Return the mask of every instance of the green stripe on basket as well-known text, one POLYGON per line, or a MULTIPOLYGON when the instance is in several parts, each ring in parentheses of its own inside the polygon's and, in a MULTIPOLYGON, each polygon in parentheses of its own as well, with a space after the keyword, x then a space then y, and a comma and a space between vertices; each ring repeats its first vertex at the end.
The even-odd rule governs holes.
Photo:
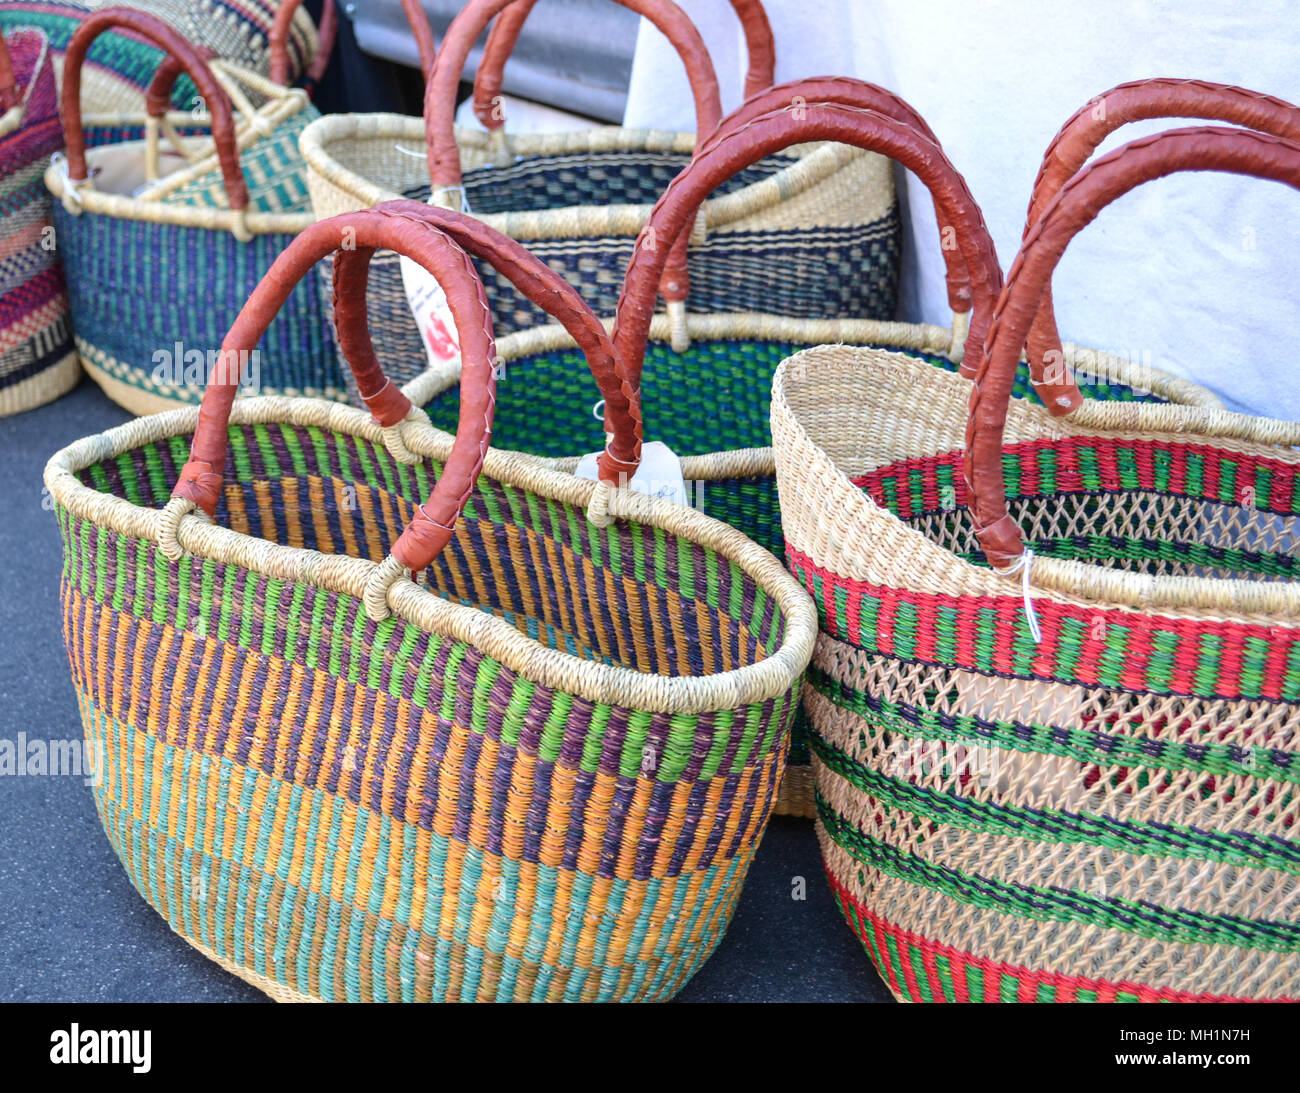
POLYGON ((1274 836, 1256 837, 1247 832, 1208 831, 1185 825, 1124 820, 1095 813, 1018 807, 935 790, 877 772, 826 741, 814 735, 812 750, 825 766, 856 789, 890 807, 942 824, 984 834, 995 834, 1048 843, 1102 846, 1119 853, 1200 860, 1254 868, 1276 869, 1300 877, 1300 847, 1274 836))
POLYGON ((928 888, 958 902, 1007 915, 1047 923, 1075 923, 1182 944, 1228 945, 1278 953, 1300 952, 1300 924, 1208 914, 1187 909, 1096 895, 1088 891, 1003 882, 980 874, 966 874, 871 838, 838 814, 818 792, 817 799, 818 817, 827 834, 843 851, 863 865, 909 883, 928 888))
POLYGON ((1260 778, 1300 787, 1300 763, 1279 761, 1277 755, 1290 757, 1292 753, 1257 747, 1248 752, 1234 745, 1153 740, 1080 728, 992 720, 938 712, 880 700, 869 700, 861 692, 847 688, 813 665, 808 669, 807 682, 821 696, 839 708, 852 713, 873 726, 911 738, 969 744, 985 744, 1029 754, 1053 755, 1103 767, 1135 767, 1155 771, 1179 771, 1260 778))

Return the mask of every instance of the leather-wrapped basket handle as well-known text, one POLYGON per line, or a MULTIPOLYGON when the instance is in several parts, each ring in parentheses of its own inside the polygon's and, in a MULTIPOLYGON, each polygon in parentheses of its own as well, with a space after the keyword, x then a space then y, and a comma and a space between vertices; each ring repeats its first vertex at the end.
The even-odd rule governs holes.
MULTIPOLYGON (((401 0, 401 5, 416 42, 421 73, 426 83, 430 79, 437 52, 436 39, 422 5, 421 0, 401 0)), ((499 18, 504 20, 515 9, 511 8, 499 18)))
MULTIPOLYGON (((390 215, 428 224, 442 231, 475 259, 487 262, 504 275, 520 293, 560 322, 584 354, 606 403, 606 419, 612 434, 599 460, 599 477, 613 487, 624 485, 636 472, 641 459, 642 422, 639 392, 623 375, 615 356, 612 341, 604 326, 574 288, 555 271, 516 242, 471 216, 410 200, 388 202, 378 208, 390 215)), ((372 247, 340 252, 334 267, 334 311, 340 347, 357 375, 387 384, 377 361, 367 321, 366 286, 372 247)))
MULTIPOLYGON (((1109 135, 1130 122, 1156 118, 1190 118, 1227 122, 1287 139, 1300 140, 1300 108, 1281 99, 1234 86, 1195 80, 1157 78, 1124 83, 1094 98, 1071 117, 1054 138, 1045 155, 1034 186, 1027 214, 1025 235, 1059 191, 1109 135)), ((1045 374, 1049 359, 1063 360, 1062 345, 1055 317, 1051 285, 1045 290, 1028 339, 1027 356, 1037 375, 1045 374)), ((1035 385, 1049 410, 1056 415, 1068 414, 1083 401, 1074 379, 1063 375, 1058 381, 1049 376, 1047 382, 1035 385)))
POLYGON ((209 113, 213 138, 230 207, 236 211, 246 210, 249 202, 247 189, 240 167, 232 109, 228 97, 195 47, 169 25, 148 13, 123 7, 107 7, 89 14, 73 35, 65 52, 60 105, 64 131, 69 180, 74 184, 84 183, 88 177, 80 100, 81 72, 90 44, 102 34, 116 28, 129 31, 146 40, 177 60, 203 97, 209 113))
MULTIPOLYGON (((523 27, 537 0, 518 0, 493 22, 475 77, 473 92, 473 110, 480 123, 490 131, 504 126, 504 115, 497 107, 497 100, 502 91, 505 65, 514 50, 523 27)), ((744 95, 747 99, 772 86, 775 74, 776 48, 768 16, 760 0, 729 0, 744 31, 748 58, 744 95)))
MULTIPOLYGON (((906 124, 931 143, 941 146, 939 141, 918 111, 896 94, 874 84, 848 77, 812 77, 780 84, 752 95, 739 107, 724 118, 719 127, 700 147, 701 151, 722 139, 727 133, 744 126, 762 115, 785 109, 795 113, 811 102, 840 105, 871 110, 906 124)), ((949 304, 954 313, 968 313, 972 305, 970 280, 959 248, 944 248, 942 253, 945 264, 949 304)), ((945 224, 936 204, 935 213, 941 241, 944 233, 945 224)))
POLYGON ((968 272, 974 305, 967 354, 978 371, 984 336, 1001 286, 1001 275, 992 241, 980 210, 963 179, 938 146, 904 122, 875 111, 831 103, 810 102, 795 112, 786 108, 759 116, 707 143, 665 190, 637 241, 620 296, 614 331, 614 347, 629 377, 638 384, 654 307, 654 289, 668 249, 660 243, 676 239, 686 228, 693 213, 714 189, 739 171, 791 145, 819 141, 833 141, 877 152, 896 160, 916 174, 930 190, 944 222, 952 226, 968 272), (650 239, 656 240, 656 246, 644 245, 650 239))
MULTIPOLYGON (((288 39, 294 16, 303 0, 282 0, 276 12, 269 35, 270 55, 269 75, 272 81, 286 87, 289 81, 288 39)), ((338 27, 338 16, 335 0, 324 0, 318 32, 318 45, 316 54, 304 75, 311 89, 319 81, 328 65, 333 49, 338 27)))
MULTIPOLYGON (((461 162, 454 129, 454 114, 458 87, 471 47, 492 19, 516 0, 470 0, 449 26, 427 82, 424 102, 429 170, 434 192, 459 189, 463 181, 461 162)), ((721 106, 716 74, 702 38, 683 10, 670 0, 614 0, 649 19, 663 32, 684 61, 695 104, 698 134, 711 133, 721 119, 721 106)), ((667 301, 680 304, 688 298, 687 248, 689 232, 674 243, 658 289, 667 301)))
POLYGON ((1015 565, 1023 557, 1025 544, 1020 528, 1008 513, 1002 470, 1003 433, 1018 361, 1054 271, 1070 241, 1110 203, 1147 181, 1184 171, 1220 171, 1280 181, 1300 190, 1300 143, 1250 130, 1200 126, 1170 131, 1133 141, 1103 156, 1068 179, 1027 232, 1003 288, 987 337, 987 351, 971 395, 964 462, 976 532, 988 562, 997 569, 1015 565))
MULTIPOLYGON (((168 54, 163 57, 145 94, 146 112, 152 118, 163 118, 172 107, 172 98, 175 83, 184 70, 183 62, 176 55, 168 54)), ((194 52, 204 63, 219 59, 218 51, 203 45, 194 45, 194 52)))
MULTIPOLYGON (((392 556, 408 570, 424 569, 447 543, 481 469, 490 438, 495 396, 495 347, 486 296, 468 255, 445 233, 388 205, 340 215, 312 224, 292 240, 257 285, 223 341, 218 374, 206 387, 189 458, 171 495, 191 501, 210 516, 214 514, 220 497, 227 449, 227 428, 239 380, 240 363, 251 353, 295 287, 320 259, 354 245, 362 253, 386 248, 411 257, 436 278, 444 290, 460 337, 463 356, 460 420, 452 451, 432 494, 393 546, 392 556)), ((368 403, 379 425, 397 425, 411 410, 409 399, 383 377, 372 351, 368 360, 348 360, 361 389, 373 392, 368 403)))
POLYGON ((20 94, 16 84, 16 79, 10 52, 7 44, 0 34, 0 112, 8 111, 20 103, 20 94))

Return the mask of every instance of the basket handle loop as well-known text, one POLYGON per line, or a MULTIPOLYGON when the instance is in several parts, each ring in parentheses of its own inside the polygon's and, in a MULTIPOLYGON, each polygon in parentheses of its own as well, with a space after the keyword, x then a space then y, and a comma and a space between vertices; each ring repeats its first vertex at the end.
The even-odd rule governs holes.
MULTIPOLYGON (((719 127, 701 146, 701 150, 721 140, 726 134, 746 125, 762 115, 785 109, 795 112, 811 102, 836 104, 874 111, 908 125, 924 138, 937 146, 941 143, 918 111, 896 94, 876 85, 848 77, 813 77, 784 83, 752 96, 725 118, 719 127)), ((961 251, 953 246, 944 245, 941 252, 946 266, 946 282, 950 307, 956 316, 967 316, 972 306, 970 280, 961 251)), ((939 206, 935 203, 935 215, 941 241, 945 240, 945 225, 939 206)), ((951 353, 952 359, 960 361, 962 345, 956 344, 951 353)), ((967 375, 967 368, 963 363, 962 372, 967 375)))
MULTIPOLYGON (((449 26, 427 82, 424 104, 427 140, 427 154, 435 201, 454 205, 463 182, 461 162, 454 129, 454 113, 458 87, 472 45, 494 17, 516 0, 470 0, 449 26)), ((684 11, 670 0, 615 0, 620 4, 646 17, 662 31, 684 61, 695 104, 698 134, 711 133, 722 117, 717 79, 704 42, 684 11)), ((684 304, 689 294, 687 255, 689 231, 674 242, 658 288, 671 307, 684 304)))
POLYGON ((1000 570, 1017 565, 1025 551, 1023 534, 1007 510, 1002 470, 1003 432, 1018 361, 1054 271, 1070 241, 1110 203, 1145 182, 1183 171, 1221 171, 1280 181, 1300 190, 1300 143, 1249 130, 1199 126, 1174 130, 1130 142, 1093 162, 1070 178, 1028 229, 1002 291, 987 335, 987 352, 972 389, 964 465, 977 537, 989 563, 1000 570))
MULTIPOLYGON (((436 38, 420 0, 401 0, 402 8, 417 44, 420 68, 423 79, 427 82, 431 76, 437 52, 436 38)), ((506 19, 515 8, 510 8, 500 19, 506 19)))
POLYGON ((65 138, 69 183, 74 186, 83 185, 88 179, 80 99, 81 71, 89 47, 96 38, 113 28, 128 30, 175 58, 194 83, 207 105, 224 185, 231 209, 238 213, 245 212, 250 201, 240 166, 232 110, 228 97, 196 48, 169 25, 148 13, 121 7, 107 7, 89 14, 71 38, 65 54, 60 106, 65 138))
POLYGON ((685 230, 691 215, 717 186, 752 164, 791 145, 819 141, 833 141, 881 153, 896 160, 915 173, 931 191, 943 222, 951 225, 967 271, 974 305, 966 354, 971 368, 978 370, 984 337, 1001 284, 1001 274, 992 242, 979 209, 962 178, 937 145, 900 120, 874 111, 831 103, 808 102, 793 110, 788 107, 756 117, 704 144, 691 163, 667 187, 638 238, 620 296, 614 330, 614 347, 630 378, 638 385, 653 311, 655 286, 668 248, 648 245, 651 240, 675 240, 685 230))
MULTIPOLYGON (((502 91, 505 64, 513 52, 524 25, 537 0, 518 0, 493 22, 475 77, 473 95, 473 111, 480 122, 488 131, 503 130, 505 120, 498 101, 502 91)), ((748 98, 771 87, 774 82, 776 49, 768 16, 760 0, 730 0, 744 32, 748 57, 744 96, 748 98)))
MULTIPOLYGON (((425 568, 448 542, 481 468, 490 439, 495 397, 494 346, 490 315, 482 286, 468 256, 452 239, 432 225, 391 213, 384 204, 374 209, 339 215, 313 224, 291 241, 256 287, 223 341, 217 374, 211 378, 203 398, 189 459, 181 473, 166 511, 173 516, 195 505, 211 518, 220 498, 227 446, 227 428, 243 362, 252 351, 296 285, 318 261, 335 251, 389 249, 417 260, 443 286, 461 337, 463 355, 460 422, 452 450, 432 495, 400 535, 383 567, 388 585, 404 570, 425 568)), ((349 361, 361 389, 374 392, 367 401, 377 423, 388 428, 401 422, 412 409, 408 398, 384 377, 371 352, 369 359, 349 361)), ((174 542, 169 553, 179 553, 174 542)))
MULTIPOLYGON (((269 35, 270 53, 269 77, 272 81, 283 86, 288 86, 290 69, 288 51, 288 41, 293 19, 303 0, 282 0, 278 7, 269 35)), ((318 32, 318 45, 316 53, 304 76, 309 95, 319 81, 328 65, 333 49, 338 27, 338 15, 335 0, 324 0, 318 32)))
POLYGON ((17 84, 11 56, 8 45, 0 34, 0 113, 7 112, 20 104, 21 97, 17 84))
MULTIPOLYGON (((520 293, 561 322, 585 356, 607 406, 606 419, 613 434, 599 460, 600 479, 616 489, 635 474, 641 459, 642 425, 639 393, 624 377, 615 357, 612 340, 601 322, 570 283, 517 242, 468 215, 414 201, 392 201, 378 208, 389 215, 431 225, 448 235, 474 259, 488 262, 511 282, 520 293)), ((339 343, 346 359, 382 379, 367 322, 366 283, 371 250, 341 251, 334 267, 335 314, 339 343)))
MULTIPOLYGON (((1047 150, 1033 189, 1026 220, 1025 235, 1069 178, 1074 175, 1109 135, 1130 122, 1155 118, 1192 118, 1227 122, 1288 139, 1300 140, 1300 108, 1281 99, 1229 85, 1192 80, 1158 78, 1124 83, 1092 99, 1065 123, 1047 150)), ((1028 339, 1027 355, 1037 374, 1057 372, 1047 362, 1064 360, 1050 283, 1044 293, 1028 339)), ((1058 416, 1070 413, 1083 401, 1073 377, 1047 375, 1047 382, 1034 384, 1050 412, 1058 416)))

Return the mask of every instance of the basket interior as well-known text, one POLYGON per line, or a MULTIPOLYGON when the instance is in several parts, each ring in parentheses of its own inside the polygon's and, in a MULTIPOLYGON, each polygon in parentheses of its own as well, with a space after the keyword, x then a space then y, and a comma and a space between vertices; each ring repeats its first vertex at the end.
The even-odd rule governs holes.
MULTIPOLYGON (((416 580, 437 595, 495 615, 542 644, 579 658, 669 677, 706 675, 754 664, 781 646, 786 622, 776 602, 731 560, 656 527, 620 521, 606 530, 593 527, 579 508, 481 476, 450 545, 416 580)), ((381 561, 434 484, 442 466, 431 461, 412 467, 394 462, 383 447, 350 435, 305 426, 259 425, 231 426, 223 497, 215 517, 220 526, 285 545, 381 561)), ((191 437, 179 436, 137 448, 80 473, 84 484, 149 508, 164 505, 188 455, 191 437)))
MULTIPOLYGON (((1300 483, 1295 462, 1265 458, 1203 443, 1103 437, 1073 437, 1065 439, 1023 442, 1005 447, 1002 470, 1010 510, 1036 554, 1107 566, 1149 575, 1192 576, 1261 581, 1294 579, 1300 571, 1300 483)), ((976 546, 969 518, 960 452, 891 464, 854 481, 877 502, 942 546, 974 563, 985 564, 976 546)))
MULTIPOLYGON (((646 439, 663 441, 680 456, 770 446, 770 396, 773 373, 784 358, 810 346, 786 342, 733 339, 694 342, 686 354, 676 354, 666 342, 650 342, 645 356, 641 389, 646 439)), ((602 449, 605 442, 603 426, 593 412, 600 395, 581 353, 561 350, 506 361, 498 386, 492 439, 495 446, 550 457, 568 457, 602 449)), ((453 387, 439 394, 425 408, 436 427, 454 433, 459 413, 459 388, 453 387)), ((1152 399, 1120 384, 1080 385, 1087 398, 1130 401, 1152 399)), ((1027 366, 1022 365, 1015 384, 1016 396, 1041 404, 1030 383, 1027 366)), ((957 366, 945 357, 911 350, 901 351, 951 373, 957 366)))

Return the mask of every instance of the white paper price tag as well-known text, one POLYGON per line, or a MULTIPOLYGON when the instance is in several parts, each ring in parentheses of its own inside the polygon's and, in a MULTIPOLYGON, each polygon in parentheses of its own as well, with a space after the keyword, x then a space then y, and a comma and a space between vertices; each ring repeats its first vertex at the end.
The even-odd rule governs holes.
POLYGON ((430 368, 440 368, 451 362, 459 361, 461 357, 458 335, 445 292, 432 275, 415 261, 403 255, 400 259, 401 273, 407 300, 417 324, 430 368))
MULTIPOLYGON (((644 494, 684 505, 689 503, 680 458, 665 444, 656 440, 643 444, 641 463, 636 473, 628 484, 633 489, 644 494)), ((577 477, 598 480, 598 460, 601 453, 592 453, 582 457, 574 473, 577 477)))

